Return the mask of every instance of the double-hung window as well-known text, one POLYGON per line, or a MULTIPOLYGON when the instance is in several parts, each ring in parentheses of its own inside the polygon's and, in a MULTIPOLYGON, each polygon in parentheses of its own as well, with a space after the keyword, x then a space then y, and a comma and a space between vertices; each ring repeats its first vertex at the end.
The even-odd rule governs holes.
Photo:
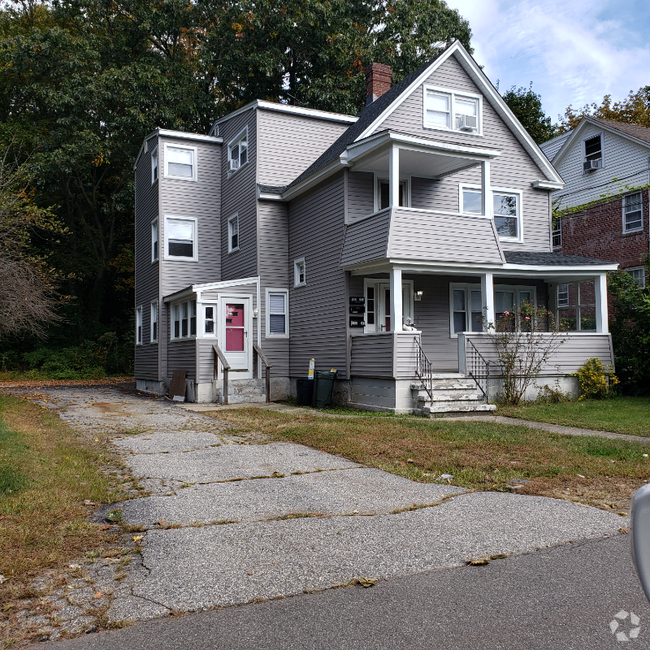
POLYGON ((552 244, 553 248, 561 248, 562 246, 561 218, 557 218, 554 223, 552 233, 552 244))
POLYGON ((450 323, 451 335, 455 337, 458 333, 467 331, 474 332, 479 332, 483 331, 482 317, 483 315, 482 296, 480 285, 458 285, 450 284, 451 294, 451 306, 450 323))
POLYGON ((425 88, 424 97, 424 126, 429 128, 461 132, 480 134, 481 130, 481 102, 478 96, 431 88, 425 88))
POLYGON ((151 155, 151 180, 152 186, 158 179, 159 174, 158 169, 159 169, 158 164, 159 162, 158 149, 159 148, 155 147, 151 155))
POLYGON ((645 267, 641 266, 642 267, 638 267, 628 268, 624 270, 637 282, 639 288, 645 288, 645 267))
POLYGON ((234 172, 244 166, 248 159, 248 132, 247 127, 237 135, 234 140, 229 143, 228 147, 229 169, 230 172, 234 172))
POLYGON ((138 306, 136 309, 136 345, 142 345, 143 341, 143 319, 142 306, 138 306))
MULTIPOLYGON (((499 238, 504 240, 517 241, 522 241, 521 214, 521 193, 517 191, 492 189, 494 221, 499 238)), ((463 214, 478 215, 483 215, 482 200, 482 194, 480 188, 460 186, 461 203, 460 210, 463 214)))
POLYGON ((173 179, 197 181, 196 148, 179 145, 164 144, 165 158, 165 177, 173 179))
POLYGON ((557 307, 568 307, 570 303, 569 296, 569 284, 559 284, 557 287, 557 307))
POLYGON ((216 336, 217 332, 216 327, 216 305, 203 305, 203 331, 205 336, 209 336, 211 337, 216 336))
POLYGON ((495 286, 494 295, 494 303, 496 324, 509 313, 516 311, 519 315, 521 319, 516 325, 517 329, 525 327, 525 314, 522 314, 522 309, 526 305, 535 306, 536 302, 536 291, 534 287, 526 286, 500 285, 502 286, 495 286))
POLYGON ((306 285, 306 266, 305 259, 304 257, 294 261, 294 287, 302 286, 306 285))
POLYGON ((159 230, 158 221, 157 219, 152 222, 151 229, 152 258, 152 263, 158 261, 159 257, 159 230))
POLYGON ((587 172, 591 170, 603 167, 602 138, 600 134, 599 134, 584 141, 584 151, 585 155, 584 160, 584 171, 587 172))
POLYGON ((623 232, 626 233, 639 231, 643 229, 642 200, 642 192, 634 192, 623 197, 623 232))
POLYGON ((284 289, 266 289, 266 305, 267 309, 266 318, 266 338, 288 338, 288 290, 284 289))
POLYGON ((228 221, 228 251, 233 252, 239 250, 239 224, 238 215, 233 215, 228 221))
POLYGON ((174 304, 172 307, 172 320, 171 339, 181 339, 192 338, 196 336, 197 329, 196 308, 196 301, 192 300, 174 304))
POLYGON ((196 219, 192 218, 172 217, 166 217, 165 222, 165 238, 166 244, 165 255, 166 259, 187 260, 192 260, 196 261, 198 258, 197 252, 196 233, 197 226, 196 219))
POLYGON ((158 343, 158 300, 151 302, 150 311, 150 343, 158 343))

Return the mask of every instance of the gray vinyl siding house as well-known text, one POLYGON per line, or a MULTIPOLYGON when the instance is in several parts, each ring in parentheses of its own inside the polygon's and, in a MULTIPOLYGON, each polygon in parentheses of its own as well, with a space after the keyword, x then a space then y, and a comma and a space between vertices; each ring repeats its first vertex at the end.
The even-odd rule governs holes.
POLYGON ((528 299, 555 311, 557 283, 592 278, 596 296, 596 330, 571 334, 544 371, 546 382, 571 374, 591 356, 613 363, 604 296, 606 274, 616 264, 551 252, 551 192, 564 186, 561 178, 511 113, 478 66, 458 42, 353 116, 256 101, 217 121, 208 135, 157 130, 146 139, 136 161, 136 377, 139 389, 164 393, 174 370, 186 371, 188 400, 211 401, 224 400, 222 368, 214 361, 217 347, 229 362, 232 395, 247 399, 245 387, 259 388, 264 372, 259 350, 271 366, 271 398, 278 399, 295 393, 295 380, 305 378, 312 358, 318 370, 337 369, 337 399, 354 406, 408 412, 422 404, 422 358, 430 364, 429 382, 464 379, 470 353, 490 359, 489 341, 478 322, 495 322, 496 313, 528 299), (157 341, 152 339, 153 306, 157 305, 157 341))

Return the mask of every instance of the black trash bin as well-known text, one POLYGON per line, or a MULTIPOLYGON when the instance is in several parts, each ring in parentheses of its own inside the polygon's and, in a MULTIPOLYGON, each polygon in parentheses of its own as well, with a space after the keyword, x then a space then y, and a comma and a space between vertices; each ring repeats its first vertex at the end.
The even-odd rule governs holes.
POLYGON ((336 371, 315 371, 315 382, 313 398, 313 406, 316 408, 323 408, 331 405, 333 387, 336 376, 336 371))
POLYGON ((304 379, 297 379, 297 403, 301 406, 311 406, 313 401, 314 380, 304 379))

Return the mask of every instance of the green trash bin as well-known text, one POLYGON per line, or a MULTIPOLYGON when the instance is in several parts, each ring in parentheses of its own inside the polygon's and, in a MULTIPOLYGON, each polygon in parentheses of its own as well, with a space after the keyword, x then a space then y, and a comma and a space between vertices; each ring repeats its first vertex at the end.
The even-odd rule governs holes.
POLYGON ((316 408, 323 408, 331 405, 333 387, 336 376, 336 371, 316 371, 315 374, 313 396, 313 406, 316 408))

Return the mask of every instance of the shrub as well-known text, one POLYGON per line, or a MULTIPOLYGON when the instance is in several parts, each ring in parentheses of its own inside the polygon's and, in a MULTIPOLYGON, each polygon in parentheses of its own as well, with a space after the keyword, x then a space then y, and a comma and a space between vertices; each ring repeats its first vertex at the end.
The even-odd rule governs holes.
POLYGON ((610 368, 605 368, 599 358, 590 358, 586 362, 579 370, 577 374, 581 390, 581 394, 578 400, 581 401, 587 399, 603 399, 613 395, 615 386, 620 382, 610 368))

